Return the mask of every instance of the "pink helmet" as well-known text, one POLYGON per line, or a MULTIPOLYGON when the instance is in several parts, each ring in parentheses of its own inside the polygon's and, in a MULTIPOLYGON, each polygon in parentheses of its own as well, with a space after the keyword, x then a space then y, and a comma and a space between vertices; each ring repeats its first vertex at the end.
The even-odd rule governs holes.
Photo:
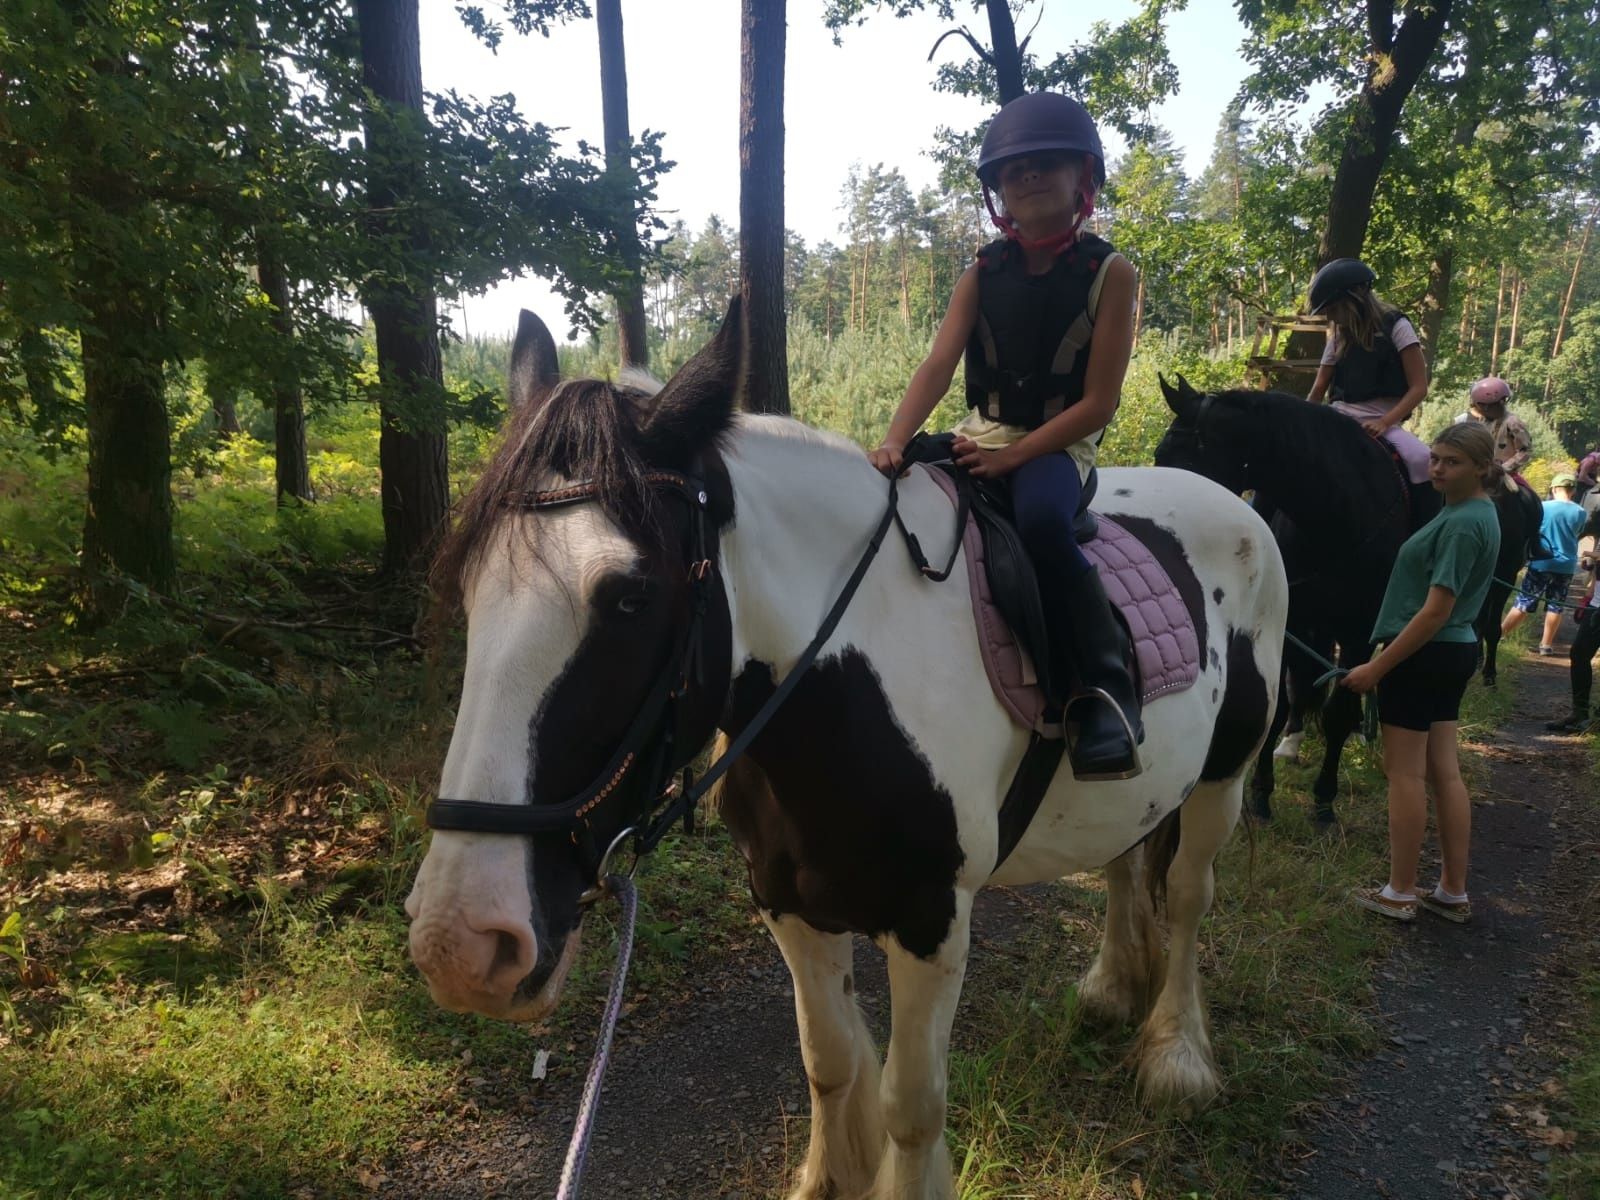
POLYGON ((1492 376, 1480 379, 1470 387, 1470 401, 1475 404, 1488 404, 1505 403, 1509 399, 1511 392, 1509 385, 1501 378, 1492 376))

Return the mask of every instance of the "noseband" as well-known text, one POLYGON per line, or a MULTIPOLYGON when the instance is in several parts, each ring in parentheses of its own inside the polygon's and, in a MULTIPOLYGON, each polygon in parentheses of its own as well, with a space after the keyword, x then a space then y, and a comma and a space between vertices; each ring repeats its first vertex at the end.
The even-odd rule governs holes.
MULTIPOLYGON (((707 489, 699 475, 657 470, 645 476, 650 486, 688 503, 691 517, 685 566, 691 592, 691 612, 660 675, 650 689, 609 760, 589 784, 571 798, 552 804, 514 804, 439 798, 430 803, 425 819, 434 830, 540 837, 566 836, 576 848, 587 887, 579 899, 584 906, 602 897, 610 861, 631 838, 635 860, 655 847, 679 819, 691 829, 696 803, 716 784, 764 727, 815 660, 843 614, 877 552, 897 509, 897 483, 891 479, 886 510, 855 568, 811 642, 769 698, 698 783, 686 765, 701 747, 676 745, 677 703, 687 693, 691 680, 703 684, 705 617, 716 582, 709 550, 715 535, 709 525, 707 489), (644 803, 613 817, 625 782, 641 778, 644 803), (619 829, 602 851, 595 830, 619 829)), ((541 511, 596 500, 599 487, 591 481, 556 489, 522 494, 507 500, 507 506, 520 511, 541 511)))

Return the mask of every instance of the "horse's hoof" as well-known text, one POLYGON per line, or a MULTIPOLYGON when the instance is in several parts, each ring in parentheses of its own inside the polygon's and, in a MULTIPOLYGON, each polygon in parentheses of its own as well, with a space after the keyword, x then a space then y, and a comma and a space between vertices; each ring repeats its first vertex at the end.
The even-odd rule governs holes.
POLYGON ((1269 824, 1274 820, 1270 804, 1264 797, 1260 798, 1252 797, 1250 804, 1245 808, 1245 814, 1248 819, 1257 824, 1269 824))
POLYGON ((1138 1073, 1139 1094, 1145 1105, 1155 1111, 1171 1113, 1181 1118, 1192 1117, 1212 1103, 1222 1090, 1221 1081, 1211 1060, 1209 1047, 1188 1042, 1175 1034, 1142 1048, 1138 1073))
POLYGON ((1098 984, 1087 974, 1078 984, 1079 1013, 1086 1027, 1098 1030, 1117 1030, 1132 1024, 1141 1015, 1132 996, 1112 986, 1098 984))
POLYGON ((1334 833, 1340 828, 1338 819, 1332 810, 1320 810, 1315 811, 1313 821, 1316 832, 1323 835, 1334 833))
POLYGON ((1497 678, 1493 675, 1485 674, 1482 678, 1483 686, 1487 688, 1494 688, 1497 684, 1497 678))

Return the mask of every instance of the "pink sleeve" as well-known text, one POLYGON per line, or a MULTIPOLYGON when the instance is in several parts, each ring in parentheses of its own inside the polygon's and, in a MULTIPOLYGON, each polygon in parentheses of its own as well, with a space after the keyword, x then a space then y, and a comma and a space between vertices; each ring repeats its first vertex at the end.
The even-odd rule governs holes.
POLYGON ((1320 360, 1320 366, 1331 366, 1337 364, 1339 351, 1338 336, 1336 332, 1330 332, 1320 360))
POLYGON ((1403 351, 1412 346, 1421 345, 1421 340, 1412 324, 1406 317, 1400 317, 1395 322, 1390 332, 1391 341, 1397 351, 1403 351))

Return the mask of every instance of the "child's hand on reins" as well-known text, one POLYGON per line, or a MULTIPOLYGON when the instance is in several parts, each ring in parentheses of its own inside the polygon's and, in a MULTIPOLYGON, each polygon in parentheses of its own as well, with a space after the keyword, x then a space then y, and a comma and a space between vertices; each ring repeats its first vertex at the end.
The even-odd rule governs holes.
POLYGON ((903 463, 903 446, 887 442, 868 453, 869 460, 874 468, 884 475, 892 477, 900 473, 903 463))
POLYGON ((994 450, 981 449, 972 439, 958 436, 952 444, 952 459, 975 478, 999 478, 1011 472, 1019 464, 1015 462, 1011 447, 994 450))

